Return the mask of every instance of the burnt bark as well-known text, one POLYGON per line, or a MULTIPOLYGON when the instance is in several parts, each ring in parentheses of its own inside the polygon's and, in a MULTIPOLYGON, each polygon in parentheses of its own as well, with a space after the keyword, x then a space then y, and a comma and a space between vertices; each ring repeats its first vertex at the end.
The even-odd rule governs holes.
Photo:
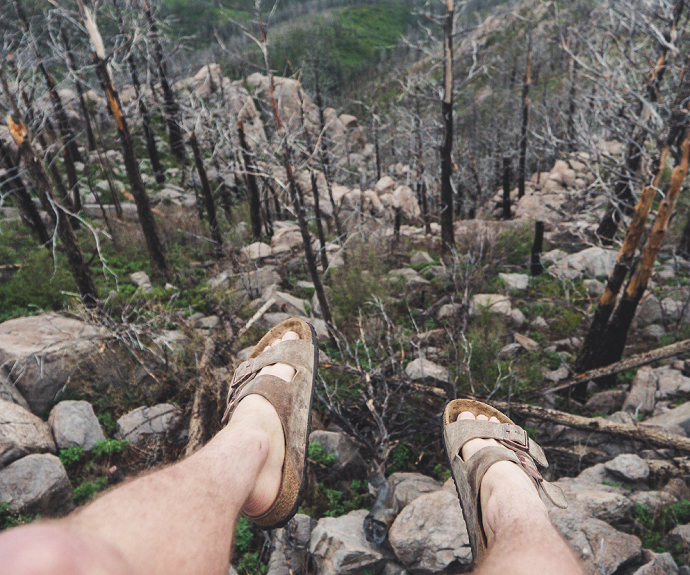
POLYGON ((442 253, 446 253, 454 248, 453 212, 454 204, 453 200, 452 175, 453 119, 453 29, 454 7, 453 0, 446 0, 446 11, 444 23, 444 93, 442 105, 442 114, 444 133, 440 151, 441 161, 441 249, 442 253))
POLYGON ((538 220, 535 224, 535 233, 534 240, 531 252, 531 276, 538 276, 543 273, 542 254, 543 248, 544 222, 538 220))
POLYGON ((249 193, 250 217, 252 232, 252 238, 254 242, 260 241, 262 233, 261 231, 260 194, 256 178, 256 168, 254 167, 252 157, 246 139, 242 120, 238 116, 237 123, 238 136, 244 165, 244 172, 249 193))
POLYGON ((213 196, 208 179, 207 173, 201 155, 195 133, 192 131, 189 142, 194 158, 201 185, 202 193, 211 233, 215 246, 214 252, 217 257, 221 257, 223 253, 223 242, 217 217, 213 196))
POLYGON ((424 175, 423 146, 421 128, 421 115, 419 94, 415 92, 414 106, 415 104, 415 136, 416 142, 417 180, 416 189, 417 197, 421 207, 422 216, 425 227, 425 234, 431 234, 431 230, 429 213, 427 199, 427 194, 426 185, 424 179, 424 175))
POLYGON ((503 179, 502 177, 503 192, 502 213, 503 219, 507 220, 511 218, 511 204, 510 191, 512 180, 511 158, 507 156, 503 158, 503 179))
POLYGON ((525 192, 526 166, 527 136, 529 121, 530 103, 529 94, 531 79, 531 35, 528 40, 528 45, 526 59, 526 64, 525 79, 522 92, 522 118, 520 138, 519 155, 517 175, 518 183, 518 200, 524 196, 525 192))

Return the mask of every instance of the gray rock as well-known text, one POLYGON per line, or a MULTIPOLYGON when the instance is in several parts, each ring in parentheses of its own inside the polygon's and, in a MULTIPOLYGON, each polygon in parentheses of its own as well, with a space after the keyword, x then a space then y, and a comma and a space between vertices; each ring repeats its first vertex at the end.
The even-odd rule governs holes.
POLYGON ((525 324, 526 320, 525 316, 519 309, 515 308, 516 309, 512 309, 508 316, 510 320, 513 324, 519 328, 525 324))
POLYGON ((386 559, 386 554, 382 549, 367 541, 363 529, 363 522, 368 510, 357 510, 337 518, 324 518, 320 519, 311 534, 309 550, 316 565, 318 575, 357 575, 366 569, 374 571, 381 567, 386 559))
POLYGON ((313 519, 306 515, 297 513, 287 526, 273 531, 271 537, 273 548, 270 558, 268 575, 302 575, 307 573, 307 566, 308 556, 307 551, 310 541, 312 530, 317 522, 313 519))
POLYGON ((617 257, 617 251, 598 247, 591 247, 574 254, 569 255, 559 261, 554 268, 554 272, 559 279, 569 279, 573 280, 586 275, 594 278, 607 276, 614 267, 617 257))
POLYGON ((270 245, 259 242, 255 242, 244 247, 240 250, 242 255, 246 258, 253 261, 271 256, 272 250, 270 245))
POLYGON ((15 385, 34 413, 43 414, 54 399, 58 391, 62 389, 77 368, 84 362, 93 362, 99 339, 105 332, 76 319, 68 318, 55 313, 47 313, 38 315, 9 320, 0 324, 0 374, 15 385))
POLYGON ((524 348, 518 343, 510 343, 503 347, 499 352, 499 356, 515 356, 524 348))
POLYGON ((636 321, 638 327, 644 327, 662 320, 663 318, 663 312, 660 301, 653 295, 649 295, 639 303, 636 313, 636 321))
POLYGON ((87 451, 91 451, 97 443, 106 439, 90 403, 86 401, 75 401, 67 400, 59 403, 51 410, 48 422, 52 430, 58 449, 66 449, 72 447, 80 447, 87 451))
POLYGON ((398 472, 390 475, 388 480, 394 489, 394 496, 399 510, 401 510, 413 501, 422 495, 438 491, 442 489, 442 484, 438 481, 432 478, 419 473, 407 472, 398 472))
POLYGON ((627 396, 629 395, 626 391, 613 389, 615 390, 607 390, 595 394, 585 403, 585 408, 589 413, 602 414, 610 414, 621 409, 627 396))
POLYGON ((15 385, 11 383, 0 374, 0 400, 8 401, 16 404, 30 411, 30 407, 19 391, 16 389, 15 385))
POLYGON ((670 553, 662 553, 660 554, 655 554, 651 561, 650 561, 635 571, 633 575, 678 575, 678 566, 670 553))
POLYGON ((664 540, 668 549, 678 546, 685 551, 690 550, 690 523, 685 525, 678 525, 668 533, 664 540))
POLYGON ((407 287, 414 290, 423 288, 429 286, 430 282, 422 277, 418 272, 411 268, 400 268, 402 269, 392 270, 388 273, 388 277, 394 280, 401 279, 406 282, 407 287))
POLYGON ((605 289, 605 285, 601 282, 595 279, 586 279, 582 282, 587 291, 587 295, 591 297, 597 297, 601 295, 605 289))
POLYGON ((309 442, 320 444, 326 455, 335 455, 335 461, 332 468, 339 471, 350 471, 363 466, 363 461, 354 443, 346 434, 339 432, 317 430, 312 432, 309 437, 309 442))
POLYGON ((163 436, 181 415, 181 410, 173 405, 167 404, 158 404, 150 407, 140 407, 124 415, 117 420, 116 437, 130 442, 135 443, 144 435, 156 435, 163 436))
POLYGON ((643 421, 641 425, 647 425, 659 427, 673 433, 675 433, 678 428, 682 428, 686 435, 690 432, 690 401, 679 406, 664 413, 643 421))
POLYGON ((27 410, 16 404, 8 401, 0 400, 0 468, 20 458, 32 453, 56 452, 56 448, 48 425, 27 410))
POLYGON ((70 512, 74 507, 72 496, 72 489, 63 465, 56 456, 49 454, 32 454, 15 461, 0 471, 0 502, 7 503, 12 511, 23 514, 40 514, 46 517, 60 516, 70 512))
POLYGON ((389 541, 397 557, 410 573, 417 575, 430 575, 441 572, 452 564, 459 566, 469 566, 472 560, 469 538, 457 496, 448 491, 441 490, 418 497, 403 509, 395 520, 389 531, 389 541))
POLYGON ((141 271, 130 274, 130 280, 134 283, 145 293, 151 292, 153 289, 149 276, 144 271, 141 271))
POLYGON ((403 566, 396 562, 387 562, 383 568, 382 575, 408 575, 407 571, 403 566))
POLYGON ((514 336, 515 342, 523 348, 528 351, 535 351, 539 349, 539 344, 532 339, 519 333, 515 333, 514 336))
POLYGON ((641 552, 641 541, 636 536, 618 531, 604 521, 588 516, 578 509, 566 510, 554 508, 548 511, 553 524, 583 561, 586 573, 614 573, 622 565, 639 557, 641 552))
POLYGON ((622 454, 604 464, 607 471, 616 477, 630 482, 643 481, 647 480, 650 472, 648 464, 636 454, 622 454))
POLYGON ((274 297, 276 301, 276 306, 279 310, 287 313, 291 316, 303 316, 307 315, 307 309, 305 300, 280 291, 273 291, 270 295, 267 293, 264 298, 274 297))
POLYGON ((659 341, 666 333, 666 329, 662 326, 657 324, 653 324, 648 326, 643 329, 643 336, 647 338, 655 341, 659 341))
POLYGON ((567 367, 564 366, 555 370, 546 372, 544 375, 545 378, 555 383, 565 379, 569 376, 569 372, 567 367))
POLYGON ((418 358, 409 363, 405 370, 407 376, 414 381, 421 380, 428 378, 444 383, 448 382, 449 374, 447 369, 428 360, 423 358, 418 358))
POLYGON ((633 503, 642 505, 649 509, 654 514, 660 512, 662 508, 676 502, 677 498, 671 494, 664 491, 641 491, 639 492, 633 493, 628 497, 633 503))
POLYGON ((419 265, 428 264, 432 264, 436 262, 434 260, 427 252, 421 251, 415 253, 410 259, 410 264, 415 266, 419 265))
POLYGON ((446 319, 456 318, 462 307, 460 304, 452 303, 450 304, 446 304, 440 307, 437 313, 437 319, 441 320, 446 319))
POLYGON ((647 365, 639 368, 627 397, 626 398, 622 408, 625 411, 633 413, 651 414, 654 410, 657 385, 657 380, 653 369, 647 365))
POLYGON ((194 323, 194 327, 198 329, 211 329, 217 327, 220 323, 220 318, 215 315, 211 315, 213 316, 208 316, 197 319, 194 323))
POLYGON ((622 488, 612 486, 599 483, 588 483, 579 479, 563 478, 555 483, 564 491, 571 512, 579 511, 586 515, 611 523, 617 523, 625 519, 634 506, 633 502, 621 492, 622 488))
POLYGON ((507 287, 512 290, 524 290, 528 288, 529 284, 529 276, 525 274, 509 273, 499 273, 499 278, 504 281, 507 287))
POLYGON ((493 312, 504 316, 508 316, 512 310, 511 302, 509 297, 499 294, 475 294, 472 298, 470 305, 470 316, 475 316, 480 315, 483 309, 487 309, 493 312))
POLYGON ((690 378, 684 376, 681 372, 671 368, 670 366, 665 366, 652 371, 656 377, 657 388, 656 397, 659 400, 671 398, 677 395, 684 395, 690 393, 690 378))
POLYGON ((535 318, 535 319, 531 321, 531 325, 534 329, 542 331, 548 329, 549 325, 543 317, 539 316, 535 318))

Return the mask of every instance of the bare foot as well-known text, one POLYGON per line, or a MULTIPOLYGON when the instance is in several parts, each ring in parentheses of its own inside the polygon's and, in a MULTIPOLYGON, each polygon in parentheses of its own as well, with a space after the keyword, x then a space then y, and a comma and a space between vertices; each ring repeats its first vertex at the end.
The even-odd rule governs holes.
MULTIPOLYGON (((508 461, 501 461, 492 465, 485 473, 480 488, 480 502, 483 526, 489 546, 494 541, 498 532, 516 522, 527 523, 531 519, 542 521, 546 517, 548 522, 547 511, 532 480, 515 463, 508 461)), ((500 444, 492 439, 475 439, 466 443, 462 450, 462 457, 465 462, 481 448, 500 444)), ((476 419, 493 422, 500 424, 499 419, 479 414, 476 419)), ((469 412, 462 412, 457 419, 475 419, 475 414, 469 412)))
MULTIPOLYGON (((251 492, 243 507, 243 512, 250 516, 259 516, 268 510, 273 503, 278 494, 282 477, 282 469, 285 453, 285 442, 282 424, 273 406, 264 398, 258 395, 249 395, 240 402, 235 411, 230 425, 258 425, 266 435, 269 444, 268 455, 251 492)), ((262 369, 258 374, 272 375, 287 381, 291 381, 295 375, 295 369, 286 364, 275 364, 262 369)), ((266 349, 283 341, 299 339, 299 334, 288 330, 281 340, 275 338, 266 349)))

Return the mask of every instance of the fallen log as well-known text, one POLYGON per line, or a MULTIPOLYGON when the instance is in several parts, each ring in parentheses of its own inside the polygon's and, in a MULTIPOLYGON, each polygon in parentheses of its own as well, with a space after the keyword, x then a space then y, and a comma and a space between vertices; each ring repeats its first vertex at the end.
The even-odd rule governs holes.
MULTIPOLYGON (((652 426, 616 423, 602 418, 590 418, 532 405, 511 403, 510 408, 511 413, 555 423, 587 431, 607 434, 631 440, 640 441, 662 448, 671 448, 690 453, 690 438, 668 432, 652 426)), ((493 406, 500 410, 508 410, 508 402, 494 402, 493 406)))
POLYGON ((630 357, 607 366, 587 371, 574 377, 569 380, 546 389, 538 390, 536 394, 543 394, 556 392, 606 376, 620 373, 636 367, 640 367, 661 359, 665 359, 686 352, 690 351, 690 339, 689 339, 641 354, 630 357))
POLYGON ((210 372, 210 365, 216 353, 216 335, 211 329, 204 342, 204 349, 198 365, 198 381, 195 391, 188 431, 188 442, 184 451, 184 458, 189 456, 211 439, 213 430, 213 419, 218 417, 219 391, 210 372))

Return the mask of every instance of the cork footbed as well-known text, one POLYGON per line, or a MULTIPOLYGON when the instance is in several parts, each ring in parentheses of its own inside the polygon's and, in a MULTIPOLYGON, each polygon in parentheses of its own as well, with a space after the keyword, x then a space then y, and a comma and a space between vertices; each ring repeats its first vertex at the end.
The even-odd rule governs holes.
POLYGON ((487 418, 496 417, 502 423, 515 424, 512 420, 496 409, 480 401, 465 399, 457 399, 448 403, 444 411, 443 418, 443 426, 455 422, 460 414, 467 411, 472 413, 476 416, 482 414, 487 416, 487 418))
MULTIPOLYGON (((297 511, 306 493, 307 483, 307 475, 306 471, 307 463, 308 439, 310 434, 313 393, 309 393, 309 398, 306 425, 305 443, 301 452, 305 454, 299 463, 301 469, 294 469, 287 451, 292 448, 293 452, 300 452, 292 442, 296 439, 288 437, 282 415, 281 420, 286 442, 286 454, 283 466, 281 483, 278 494, 274 502, 268 510, 259 516, 250 516, 243 513, 246 518, 265 529, 273 529, 285 526, 297 511)), ((301 340, 314 343, 314 363, 312 367, 311 381, 302 383, 310 386, 312 390, 318 363, 318 342, 316 334, 312 326, 303 320, 296 318, 292 318, 282 322, 267 332, 257 344, 250 355, 250 359, 257 357, 276 339, 282 339, 286 332, 292 331, 298 334, 301 340)), ((294 380, 285 383, 286 393, 290 392, 288 387, 296 384, 297 373, 294 380)))

